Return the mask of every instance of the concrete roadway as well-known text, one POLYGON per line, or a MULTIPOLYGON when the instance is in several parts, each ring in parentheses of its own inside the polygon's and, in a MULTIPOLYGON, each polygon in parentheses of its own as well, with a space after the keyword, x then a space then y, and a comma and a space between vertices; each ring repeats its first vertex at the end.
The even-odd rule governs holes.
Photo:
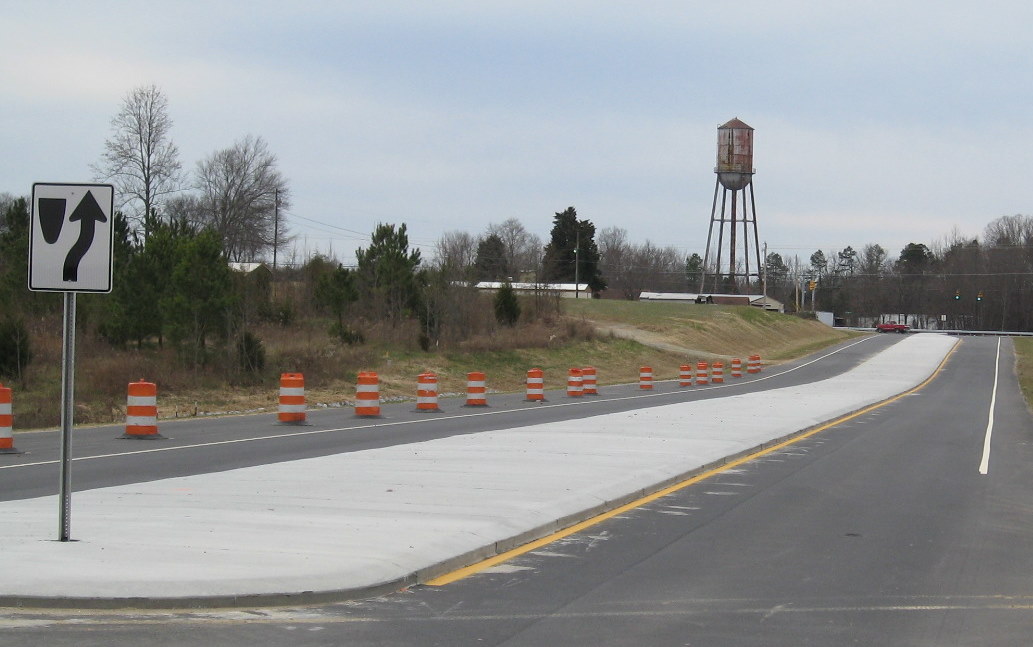
MULTIPOLYGON (((879 335, 848 341, 803 359, 764 369, 763 373, 734 380, 726 374, 725 384, 680 388, 677 381, 656 381, 654 389, 646 394, 635 384, 599 387, 600 395, 568 399, 563 389, 548 389, 545 404, 526 402, 523 394, 489 394, 487 408, 464 408, 464 398, 440 398, 441 413, 416 413, 414 401, 383 405, 380 419, 354 417, 352 408, 310 409, 306 427, 277 425, 275 413, 214 418, 161 420, 158 428, 165 441, 120 440, 124 425, 74 428, 72 486, 75 491, 177 477, 425 441, 437 438, 565 420, 678 402, 687 402, 811 383, 841 374, 903 338, 879 335)), ((15 443, 22 455, 0 455, 0 501, 51 495, 58 493, 60 445, 59 431, 15 433, 15 443)), ((567 376, 546 376, 547 386, 555 386, 567 376)))
POLYGON ((0 639, 21 645, 151 644, 440 645, 865 645, 1024 645, 1033 633, 1033 446, 1030 418, 1016 384, 1010 341, 993 339, 965 339, 935 381, 912 395, 721 472, 653 502, 449 585, 417 587, 379 599, 302 608, 166 613, 24 612, 2 615, 0 639), (993 432, 985 464, 988 429, 993 432))

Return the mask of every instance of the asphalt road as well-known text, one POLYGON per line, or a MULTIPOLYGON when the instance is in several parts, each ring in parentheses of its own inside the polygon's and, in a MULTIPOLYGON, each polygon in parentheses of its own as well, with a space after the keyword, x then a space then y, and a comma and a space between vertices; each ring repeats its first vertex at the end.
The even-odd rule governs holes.
POLYGON ((87 612, 0 612, 0 644, 67 645, 293 644, 298 645, 875 645, 1025 645, 1033 631, 1033 434, 1030 417, 1016 385, 1010 341, 990 338, 965 338, 936 379, 915 394, 703 480, 666 497, 490 569, 445 586, 422 586, 373 600, 305 608, 161 613, 87 612), (988 428, 993 432, 985 463, 988 428))
MULTIPOLYGON (((524 394, 490 394, 488 408, 467 408, 464 398, 440 398, 441 413, 415 412, 415 402, 384 404, 380 418, 359 418, 351 408, 310 410, 306 426, 278 425, 274 414, 160 421, 158 430, 165 440, 123 440, 123 426, 76 427, 73 432, 72 486, 74 491, 175 477, 423 441, 438 438, 582 417, 671 403, 703 399, 814 382, 847 371, 889 345, 901 341, 899 336, 873 336, 852 340, 809 357, 736 380, 726 376, 724 385, 679 387, 677 381, 656 382, 652 390, 644 393, 636 384, 600 387, 598 396, 568 398, 563 390, 547 390, 545 403, 526 402, 524 394)), ((15 443, 22 455, 0 455, 0 500, 24 499, 58 493, 61 434, 53 430, 15 434, 15 443)), ((547 376, 547 385, 558 386, 556 377, 547 376)))

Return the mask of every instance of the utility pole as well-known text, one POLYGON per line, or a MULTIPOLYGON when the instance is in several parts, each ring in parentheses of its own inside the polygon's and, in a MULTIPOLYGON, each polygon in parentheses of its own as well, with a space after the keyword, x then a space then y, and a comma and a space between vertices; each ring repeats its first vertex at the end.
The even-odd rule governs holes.
POLYGON ((274 230, 273 253, 273 270, 275 274, 277 266, 278 233, 278 216, 280 203, 279 196, 279 191, 278 188, 274 190, 274 230))
POLYGON ((767 274, 768 262, 767 243, 765 242, 763 246, 763 259, 762 288, 764 299, 764 306, 766 310, 768 303, 767 294, 767 274))
POLYGON ((575 273, 575 298, 579 300, 579 252, 580 230, 579 225, 576 231, 576 241, 574 251, 575 273))

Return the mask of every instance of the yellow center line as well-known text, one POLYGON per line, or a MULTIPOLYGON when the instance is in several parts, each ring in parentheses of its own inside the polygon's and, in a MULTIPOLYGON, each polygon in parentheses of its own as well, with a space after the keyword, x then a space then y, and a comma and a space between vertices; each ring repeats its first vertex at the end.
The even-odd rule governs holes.
POLYGON ((792 445, 824 431, 891 404, 924 388, 940 374, 959 344, 960 339, 944 358, 935 370, 926 380, 909 390, 887 399, 800 433, 791 438, 746 456, 735 459, 719 467, 711 469, 611 510, 531 542, 476 563, 427 580, 424 584, 430 586, 444 586, 505 562, 652 502, 721 473, 792 445))

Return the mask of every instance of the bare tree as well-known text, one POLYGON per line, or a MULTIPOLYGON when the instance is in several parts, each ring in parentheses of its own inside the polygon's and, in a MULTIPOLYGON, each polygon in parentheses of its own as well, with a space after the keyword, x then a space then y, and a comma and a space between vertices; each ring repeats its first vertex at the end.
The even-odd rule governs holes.
POLYGON ((631 246, 626 274, 626 282, 624 288, 625 298, 634 299, 643 291, 676 291, 682 288, 685 280, 680 257, 676 249, 671 246, 660 248, 647 239, 644 244, 631 246))
POLYGON ((540 263, 543 245, 539 237, 527 231, 517 218, 510 218, 499 224, 493 224, 488 227, 487 235, 496 235, 503 242, 506 252, 506 274, 519 281, 522 274, 535 270, 540 263))
POLYGON ((183 175, 177 147, 169 137, 173 121, 168 115, 168 99, 155 85, 134 88, 124 99, 120 111, 111 121, 112 135, 105 143, 105 149, 100 162, 92 166, 96 179, 113 182, 120 203, 119 207, 131 218, 141 223, 149 216, 156 215, 165 197, 180 190, 183 184, 183 175))
POLYGON ((470 234, 462 231, 453 231, 444 233, 435 245, 436 254, 435 267, 448 274, 451 279, 456 280, 467 277, 475 261, 478 243, 479 241, 470 234))
POLYGON ((218 151, 198 163, 196 177, 197 187, 200 193, 202 224, 215 230, 222 238, 226 253, 233 261, 254 261, 275 246, 284 247, 288 241, 282 221, 276 223, 277 211, 289 207, 287 182, 278 169, 276 158, 262 138, 249 135, 229 148, 218 151))
POLYGON ((600 254, 600 272, 607 277, 610 289, 620 293, 625 299, 635 299, 638 295, 630 284, 628 273, 630 269, 631 257, 633 250, 627 239, 628 235, 625 229, 617 227, 606 227, 600 233, 598 243, 600 254))

